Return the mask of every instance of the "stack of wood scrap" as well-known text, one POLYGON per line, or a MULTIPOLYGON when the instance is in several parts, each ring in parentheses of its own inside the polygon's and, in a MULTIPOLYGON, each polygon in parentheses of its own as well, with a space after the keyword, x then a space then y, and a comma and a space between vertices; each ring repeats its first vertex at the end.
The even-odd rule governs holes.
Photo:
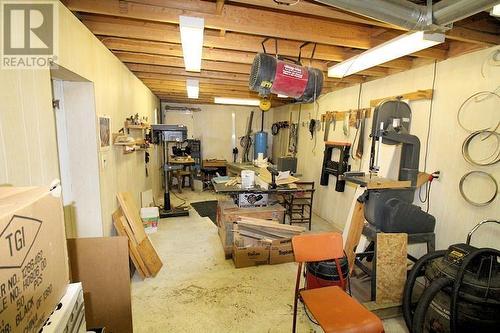
POLYGON ((238 218, 237 222, 233 225, 234 237, 234 244, 239 247, 252 246, 257 246, 266 244, 270 245, 274 240, 285 239, 290 239, 294 236, 302 233, 306 230, 303 227, 286 225, 272 221, 242 216, 238 218))
POLYGON ((118 235, 128 237, 129 251, 129 255, 133 263, 142 279, 149 277, 155 277, 163 265, 161 260, 144 230, 143 224, 137 207, 131 194, 127 192, 118 192, 117 197, 121 208, 114 212, 112 216, 114 225, 118 235))
POLYGON ((225 184, 226 187, 231 186, 235 186, 239 183, 241 183, 241 178, 239 177, 235 177, 231 178, 229 181, 228 180, 225 184))
MULTIPOLYGON (((272 176, 270 172, 265 168, 260 168, 258 172, 258 176, 260 179, 266 183, 271 184, 272 182, 272 176)), ((289 175, 289 176, 283 179, 278 179, 278 177, 276 177, 276 184, 279 185, 285 185, 292 184, 296 182, 300 181, 300 179, 296 177, 289 175)))

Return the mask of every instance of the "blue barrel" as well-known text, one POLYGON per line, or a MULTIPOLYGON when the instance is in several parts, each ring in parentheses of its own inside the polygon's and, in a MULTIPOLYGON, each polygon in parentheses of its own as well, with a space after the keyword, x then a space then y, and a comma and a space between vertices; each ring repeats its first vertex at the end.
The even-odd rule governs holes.
POLYGON ((254 159, 257 159, 258 155, 258 153, 262 153, 264 158, 268 157, 267 156, 267 147, 268 133, 263 131, 262 131, 255 133, 254 140, 254 159))

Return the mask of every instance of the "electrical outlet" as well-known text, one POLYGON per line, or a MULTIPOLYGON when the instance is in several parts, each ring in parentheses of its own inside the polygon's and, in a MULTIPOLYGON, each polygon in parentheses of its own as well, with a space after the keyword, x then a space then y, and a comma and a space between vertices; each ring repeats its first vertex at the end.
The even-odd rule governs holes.
POLYGON ((442 172, 440 171, 434 171, 432 174, 432 175, 434 179, 435 180, 440 181, 442 178, 442 172))

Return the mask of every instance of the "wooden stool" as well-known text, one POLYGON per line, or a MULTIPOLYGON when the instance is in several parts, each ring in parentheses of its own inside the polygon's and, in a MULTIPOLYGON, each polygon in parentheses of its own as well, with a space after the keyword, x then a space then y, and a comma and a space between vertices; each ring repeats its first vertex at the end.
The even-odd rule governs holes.
POLYGON ((176 178, 177 182, 178 192, 182 194, 182 189, 183 187, 187 187, 185 184, 186 178, 190 179, 189 180, 189 185, 192 191, 193 189, 194 191, 194 185, 193 178, 194 180, 193 174, 190 167, 186 166, 187 167, 180 170, 175 171, 174 176, 176 178))

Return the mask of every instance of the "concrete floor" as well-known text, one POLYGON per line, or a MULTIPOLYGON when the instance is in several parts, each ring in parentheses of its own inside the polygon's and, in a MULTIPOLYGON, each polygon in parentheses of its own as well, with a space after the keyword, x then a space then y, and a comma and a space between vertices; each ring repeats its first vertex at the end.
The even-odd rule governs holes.
MULTIPOLYGON (((163 261, 164 265, 158 276, 141 281, 135 273, 132 283, 132 301, 134 332, 140 333, 173 332, 206 332, 210 333, 241 332, 290 332, 292 322, 293 298, 296 269, 295 263, 272 265, 235 269, 231 260, 225 260, 216 227, 209 218, 200 217, 192 208, 189 217, 165 219, 160 222, 158 232, 149 236, 163 261)), ((211 192, 196 193, 188 190, 178 195, 188 202, 213 200, 218 198, 211 192)), ((300 307, 298 317, 298 332, 323 332, 320 328, 310 322, 300 307)), ((407 332, 404 323, 398 318, 384 321, 386 333, 407 332)), ((316 216, 313 221, 313 231, 326 231, 335 229, 332 225, 316 216)), ((179 204, 179 198, 172 197, 173 204, 179 204)))

